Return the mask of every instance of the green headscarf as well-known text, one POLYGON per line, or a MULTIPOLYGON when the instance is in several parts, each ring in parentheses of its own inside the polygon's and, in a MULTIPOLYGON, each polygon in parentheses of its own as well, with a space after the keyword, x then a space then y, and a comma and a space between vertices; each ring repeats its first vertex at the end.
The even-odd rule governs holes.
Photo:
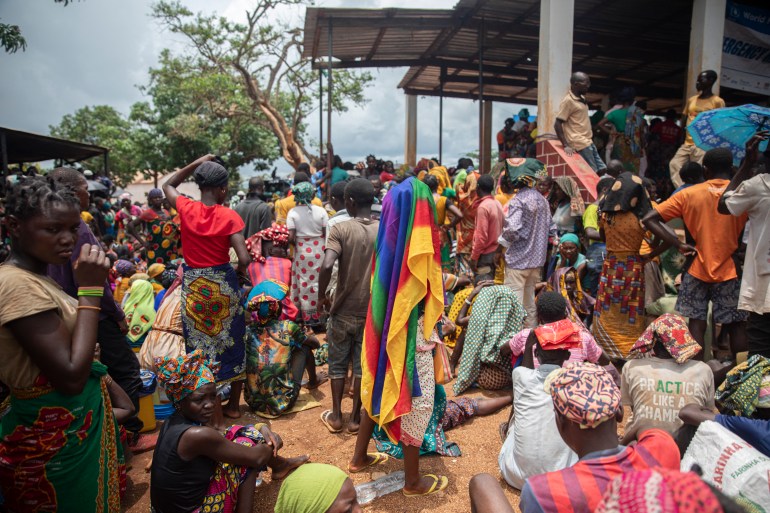
POLYGON ((307 182, 300 182, 302 183, 295 184, 292 188, 292 193, 295 199, 296 205, 310 205, 313 199, 314 193, 314 189, 311 183, 307 182))
POLYGON ((151 328, 156 317, 156 313, 154 307, 154 290, 151 283, 145 280, 140 279, 135 281, 131 286, 128 302, 124 310, 129 330, 127 336, 130 342, 135 343, 139 341, 151 328))
POLYGON ((538 180, 547 176, 546 165, 537 159, 527 158, 509 158, 505 160, 506 172, 510 181, 515 188, 526 187, 534 187, 538 180))
POLYGON ((280 489, 274 511, 278 513, 319 513, 326 512, 335 501, 344 483, 348 478, 347 474, 335 466, 315 463, 308 463, 301 466, 288 477, 284 481, 280 489))

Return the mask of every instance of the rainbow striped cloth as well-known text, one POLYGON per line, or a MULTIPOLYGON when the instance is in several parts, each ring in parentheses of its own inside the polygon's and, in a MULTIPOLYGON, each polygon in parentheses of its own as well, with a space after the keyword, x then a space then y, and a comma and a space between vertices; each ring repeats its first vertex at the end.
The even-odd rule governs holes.
POLYGON ((435 205, 431 191, 425 184, 412 177, 391 189, 384 200, 373 264, 371 300, 366 321, 362 350, 362 377, 361 394, 363 406, 371 417, 387 434, 394 443, 398 443, 401 435, 400 417, 411 411, 412 397, 421 396, 415 362, 416 334, 419 304, 424 304, 424 335, 427 340, 444 310, 444 299, 439 236, 436 220, 435 205))

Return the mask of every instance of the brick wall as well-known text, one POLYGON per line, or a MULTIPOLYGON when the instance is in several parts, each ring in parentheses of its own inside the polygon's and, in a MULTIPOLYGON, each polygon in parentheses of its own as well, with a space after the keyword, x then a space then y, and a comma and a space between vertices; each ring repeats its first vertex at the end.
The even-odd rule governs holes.
POLYGON ((596 186, 599 180, 598 176, 579 154, 574 152, 570 158, 565 154, 561 143, 557 140, 543 140, 538 142, 536 146, 537 158, 546 164, 550 176, 554 177, 565 176, 569 176, 575 179, 581 191, 584 200, 587 204, 596 200, 596 186))

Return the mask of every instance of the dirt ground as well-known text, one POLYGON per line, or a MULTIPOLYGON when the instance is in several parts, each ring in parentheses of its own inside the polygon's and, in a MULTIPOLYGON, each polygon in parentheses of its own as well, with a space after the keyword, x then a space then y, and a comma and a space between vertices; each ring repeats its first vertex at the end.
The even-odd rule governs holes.
MULTIPOLYGON (((421 472, 445 475, 449 477, 449 486, 444 492, 428 497, 408 498, 397 492, 378 499, 365 507, 365 511, 390 512, 419 512, 464 513, 470 511, 468 484, 474 474, 486 472, 498 477, 507 497, 517 511, 520 493, 508 486, 499 475, 497 460, 501 444, 498 433, 498 424, 507 420, 510 410, 506 408, 491 416, 474 418, 466 424, 448 432, 446 438, 459 444, 463 455, 456 458, 434 455, 421 458, 420 465, 421 472)), ((311 461, 335 465, 345 471, 355 444, 355 435, 329 433, 320 420, 321 413, 331 407, 331 390, 328 382, 310 393, 321 403, 321 407, 287 415, 269 422, 272 430, 281 435, 284 441, 283 455, 290 456, 309 454, 311 461)), ((150 510, 149 473, 144 470, 152 455, 151 451, 132 457, 128 474, 128 490, 124 502, 124 511, 131 513, 146 513, 150 510)), ((281 482, 271 482, 267 471, 263 484, 256 491, 254 513, 272 513, 281 482)), ((401 460, 392 459, 369 472, 350 475, 356 485, 370 480, 374 471, 377 477, 385 473, 404 469, 401 460)), ((267 421, 250 412, 248 406, 241 404, 243 416, 238 423, 245 424, 267 421)), ((494 397, 492 393, 475 391, 464 395, 472 397, 494 397)), ((353 400, 346 396, 343 402, 343 411, 349 413, 353 400)), ((449 399, 453 397, 450 385, 445 388, 449 399)), ((375 450, 373 442, 370 442, 370 450, 375 450)))

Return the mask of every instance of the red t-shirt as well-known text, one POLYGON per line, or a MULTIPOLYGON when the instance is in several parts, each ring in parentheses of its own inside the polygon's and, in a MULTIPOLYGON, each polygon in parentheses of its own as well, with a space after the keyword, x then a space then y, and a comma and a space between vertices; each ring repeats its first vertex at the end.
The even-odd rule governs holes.
POLYGON ((682 133, 682 128, 677 125, 675 121, 671 120, 666 120, 655 125, 651 130, 652 134, 658 134, 661 144, 672 145, 677 145, 682 133))
POLYGON ((191 200, 183 196, 179 196, 176 203, 176 207, 181 223, 181 238, 184 249, 184 258, 187 265, 194 268, 211 267, 229 263, 230 236, 243 230, 245 226, 244 222, 236 212, 222 205, 206 206, 202 202, 191 200))

